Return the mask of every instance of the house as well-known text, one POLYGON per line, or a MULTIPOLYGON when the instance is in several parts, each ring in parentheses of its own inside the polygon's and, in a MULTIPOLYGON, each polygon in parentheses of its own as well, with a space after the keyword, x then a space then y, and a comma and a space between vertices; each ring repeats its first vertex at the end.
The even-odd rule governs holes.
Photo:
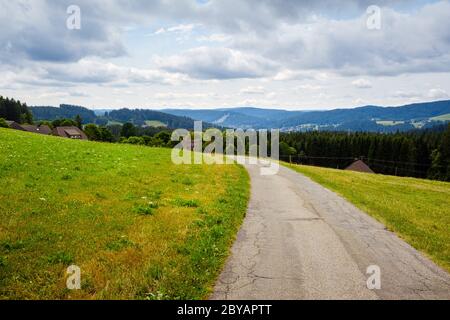
POLYGON ((24 124, 20 124, 14 121, 6 121, 6 122, 11 129, 19 130, 28 132, 41 134, 48 135, 52 134, 52 130, 46 125, 40 125, 40 126, 24 124))
POLYGON ((356 161, 346 168, 345 169, 345 170, 352 171, 367 173, 375 173, 370 167, 361 160, 356 160, 356 161))
POLYGON ((73 126, 69 126, 71 127, 57 127, 53 130, 53 134, 60 137, 73 139, 82 140, 88 140, 88 139, 85 133, 77 127, 73 126))
POLYGON ((18 123, 14 121, 10 121, 6 120, 6 122, 9 127, 9 128, 17 130, 25 131, 23 127, 18 123))
POLYGON ((50 127, 46 125, 42 125, 38 126, 34 125, 21 125, 21 126, 24 130, 28 132, 41 134, 48 135, 52 134, 52 131, 50 127))

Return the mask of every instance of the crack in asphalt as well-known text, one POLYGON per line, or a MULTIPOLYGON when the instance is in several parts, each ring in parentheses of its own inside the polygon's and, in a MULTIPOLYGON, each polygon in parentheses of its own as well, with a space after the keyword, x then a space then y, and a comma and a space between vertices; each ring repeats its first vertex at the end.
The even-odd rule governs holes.
POLYGON ((231 251, 231 255, 216 284, 212 299, 450 299, 450 275, 402 240, 380 223, 355 207, 343 198, 301 175, 289 169, 282 167, 276 176, 259 176, 259 167, 254 165, 245 165, 251 177, 252 190, 248 211, 231 251), (369 265, 378 265, 381 270, 381 290, 368 290, 366 284, 368 276, 366 272, 369 265))

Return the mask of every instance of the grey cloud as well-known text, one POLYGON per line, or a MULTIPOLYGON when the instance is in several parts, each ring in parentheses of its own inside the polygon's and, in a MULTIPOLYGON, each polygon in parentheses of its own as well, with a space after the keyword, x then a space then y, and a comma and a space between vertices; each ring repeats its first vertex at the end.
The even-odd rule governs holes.
POLYGON ((85 1, 77 1, 82 8, 82 30, 69 30, 66 26, 67 15, 66 9, 73 1, 54 1, 36 0, 30 1, 22 0, 16 1, 0 0, 0 43, 7 43, 7 50, 0 51, 1 59, 11 64, 20 63, 22 59, 40 61, 51 61, 58 62, 75 61, 87 56, 92 55, 103 57, 115 57, 125 54, 125 49, 120 39, 117 26, 111 25, 106 16, 101 16, 101 8, 98 3, 85 1))
POLYGON ((441 2, 424 7, 416 13, 410 14, 399 13, 389 8, 382 8, 382 30, 368 30, 366 26, 366 17, 363 13, 359 18, 347 20, 333 20, 321 18, 314 22, 306 24, 284 24, 261 36, 257 33, 243 34, 235 37, 234 47, 251 52, 257 52, 266 58, 281 62, 288 68, 296 70, 315 69, 328 69, 346 75, 368 74, 373 75, 397 75, 403 73, 440 72, 450 72, 450 2, 441 2))
POLYGON ((83 59, 76 62, 66 63, 36 62, 27 62, 25 66, 20 67, 12 66, 0 68, 0 72, 4 76, 0 80, 0 87, 4 87, 11 83, 21 86, 70 87, 77 86, 81 84, 92 84, 103 86, 127 87, 133 84, 147 84, 170 85, 185 81, 185 76, 154 69, 134 68, 120 66, 115 64, 93 59, 83 59))
POLYGON ((279 65, 269 60, 253 54, 245 53, 239 51, 226 48, 206 47, 201 47, 192 49, 178 55, 156 59, 156 63, 163 69, 170 72, 176 72, 186 74, 193 78, 204 79, 227 79, 250 78, 255 78, 267 76, 276 73, 279 65))
MULTIPOLYGON (((109 1, 91 0, 77 0, 76 4, 82 8, 82 29, 78 31, 68 30, 65 26, 67 16, 66 9, 74 1, 30 0, 0 0, 0 58, 3 64, 25 65, 24 61, 48 61, 60 63, 75 62, 91 56, 105 58, 117 57, 127 54, 121 34, 126 25, 145 25, 152 21, 170 21, 178 23, 201 23, 212 32, 217 31, 232 38, 231 46, 227 48, 197 48, 162 60, 158 63, 164 71, 187 74, 194 78, 211 79, 255 78, 269 76, 281 70, 291 70, 293 74, 300 71, 321 69, 334 71, 346 75, 392 75, 415 72, 446 72, 450 70, 450 4, 446 2, 430 5, 413 14, 401 14, 387 8, 383 10, 383 26, 381 31, 370 31, 365 28, 365 8, 372 4, 401 7, 406 4, 412 6, 422 2, 401 0, 393 1, 360 1, 266 0, 228 1, 212 0, 204 4, 186 0, 170 1, 113 0, 109 1)), ((59 66, 48 70, 53 79, 93 83, 113 81, 117 75, 108 70, 100 74, 84 74, 80 72, 63 72, 59 66)), ((137 82, 164 81, 167 75, 133 72, 130 77, 137 82)))
MULTIPOLYGON (((107 1, 95 0, 63 0, 59 1, 45 0, 0 0, 0 43, 9 44, 9 50, 1 50, 0 57, 11 64, 22 56, 26 59, 44 61, 75 61, 87 56, 114 57, 125 55, 126 51, 121 38, 121 29, 128 24, 142 24, 158 20, 197 23, 202 23, 213 29, 222 29, 228 32, 263 32, 274 29, 281 23, 296 23, 304 21, 313 14, 323 14, 330 13, 340 15, 350 12, 358 12, 373 1, 352 1, 339 2, 328 0, 319 1, 307 0, 303 1, 291 0, 267 0, 229 1, 212 0, 205 4, 187 0, 169 1, 116 0, 107 1), (75 31, 68 30, 65 26, 67 17, 66 8, 74 3, 82 8, 82 29, 75 31)), ((389 3, 402 3, 406 1, 396 0, 389 3)), ((381 5, 389 1, 378 1, 381 5)))

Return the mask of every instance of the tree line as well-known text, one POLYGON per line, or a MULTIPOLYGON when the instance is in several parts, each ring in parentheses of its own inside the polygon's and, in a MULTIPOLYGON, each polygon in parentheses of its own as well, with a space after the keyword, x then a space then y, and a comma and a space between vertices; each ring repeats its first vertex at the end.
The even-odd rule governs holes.
POLYGON ((132 123, 105 125, 99 125, 91 123, 83 125, 83 119, 78 115, 73 119, 59 119, 52 121, 41 121, 37 123, 40 125, 47 125, 51 128, 66 126, 75 126, 83 130, 90 141, 117 143, 125 143, 143 145, 155 147, 170 147, 173 145, 170 141, 171 131, 165 128, 145 127, 136 126, 132 123))
POLYGON ((33 118, 32 114, 25 103, 22 103, 18 100, 7 98, 0 96, 0 117, 7 120, 14 121, 21 124, 33 124, 33 118))
POLYGON ((331 132, 310 132, 302 133, 296 132, 282 133, 280 137, 280 153, 282 160, 287 160, 304 164, 343 169, 357 159, 361 159, 369 165, 376 173, 450 181, 450 124, 431 129, 389 134, 355 132, 357 133, 331 132))

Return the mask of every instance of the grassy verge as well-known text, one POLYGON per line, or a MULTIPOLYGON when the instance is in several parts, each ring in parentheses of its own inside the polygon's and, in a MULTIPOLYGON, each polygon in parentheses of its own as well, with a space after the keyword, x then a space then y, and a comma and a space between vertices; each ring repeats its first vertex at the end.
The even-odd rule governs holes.
POLYGON ((307 176, 327 188, 341 195, 359 208, 377 219, 414 247, 425 253, 433 260, 448 271, 450 270, 450 183, 441 182, 410 178, 368 174, 323 168, 284 164, 287 166, 307 176))
POLYGON ((245 214, 249 192, 249 181, 246 171, 238 165, 173 165, 170 159, 170 150, 126 145, 104 144, 49 137, 0 128, 0 299, 201 299, 208 295, 224 263, 233 240, 245 214), (76 263, 81 269, 82 290, 73 291, 66 288, 66 267, 76 263))

